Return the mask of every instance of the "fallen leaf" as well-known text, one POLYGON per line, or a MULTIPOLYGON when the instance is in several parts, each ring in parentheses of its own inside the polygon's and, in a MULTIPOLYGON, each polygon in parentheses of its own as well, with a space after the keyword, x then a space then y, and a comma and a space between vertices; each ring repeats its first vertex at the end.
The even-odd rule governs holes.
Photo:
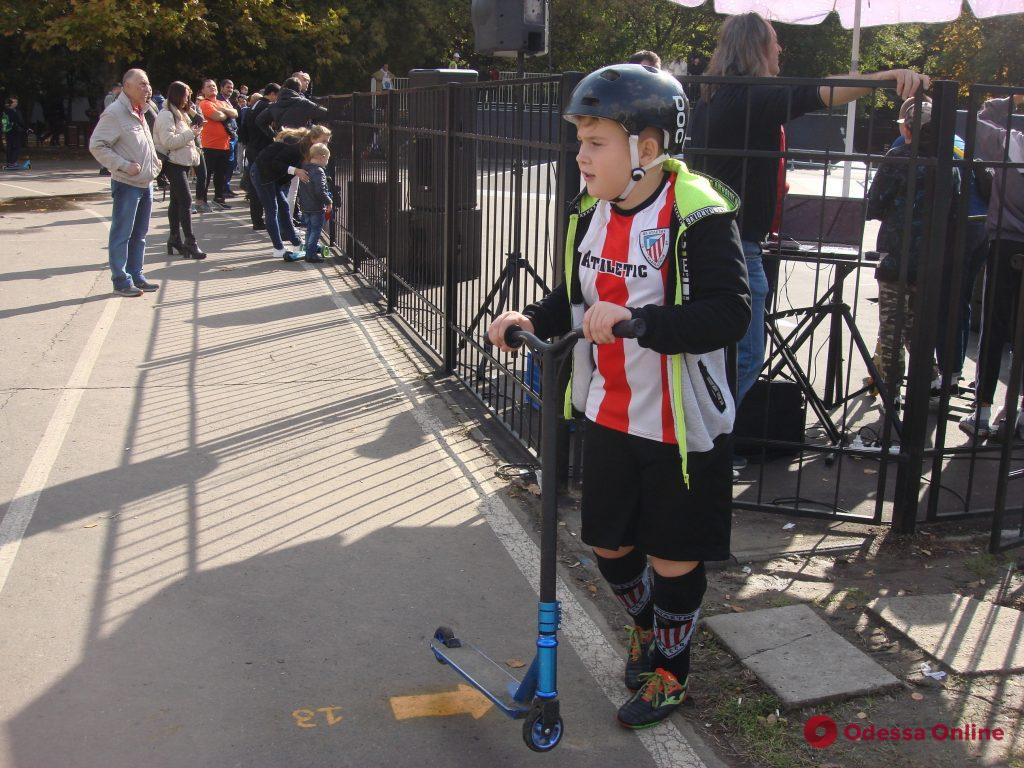
POLYGON ((916 701, 920 701, 924 700, 924 695, 920 693, 916 692, 911 693, 911 698, 916 701))
POLYGON ((868 716, 866 712, 862 711, 861 711, 856 714, 858 719, 866 719, 868 716))
POLYGON ((597 587, 595 585, 591 584, 587 587, 591 595, 596 595, 598 591, 597 587))
POLYGON ((766 723, 769 725, 774 725, 778 720, 778 716, 774 714, 769 714, 766 718, 766 723))
POLYGON ((83 528, 93 528, 98 526, 98 523, 89 523, 83 525, 83 528))
POLYGON ((525 667, 525 662, 518 658, 512 658, 506 661, 506 665, 510 668, 517 669, 525 667))
POLYGON ((739 606, 734 605, 730 606, 730 607, 732 611, 737 613, 744 612, 745 612, 745 609, 739 606))

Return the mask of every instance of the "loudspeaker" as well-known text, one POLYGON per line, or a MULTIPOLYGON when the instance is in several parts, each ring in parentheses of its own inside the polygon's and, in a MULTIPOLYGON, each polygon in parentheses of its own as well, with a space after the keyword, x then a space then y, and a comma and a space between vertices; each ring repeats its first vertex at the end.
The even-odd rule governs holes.
POLYGON ((547 53, 548 0, 471 0, 471 15, 474 32, 475 50, 479 53, 498 56, 516 56, 521 52, 527 55, 539 55, 547 53))
MULTIPOLYGON (((397 235, 397 247, 391 263, 392 271, 416 288, 442 285, 444 277, 444 219, 443 212, 413 209, 399 211, 396 219, 397 235)), ((454 280, 459 281, 479 278, 481 266, 482 218, 480 209, 455 211, 455 231, 454 280)))
MULTIPOLYGON (((410 203, 415 208, 436 210, 444 208, 444 136, 425 135, 414 132, 414 137, 409 144, 409 169, 410 203)), ((455 204, 458 209, 475 208, 477 204, 477 141, 458 137, 455 141, 455 204)), ((443 131, 446 126, 445 92, 441 90, 416 91, 411 89, 407 94, 409 127, 443 131)), ((478 74, 473 70, 428 69, 416 69, 409 72, 411 88, 441 85, 452 82, 477 82, 478 74)), ((471 90, 455 89, 453 95, 456 100, 452 130, 458 133, 475 133, 477 129, 477 115, 476 96, 471 90)))
POLYGON ((798 383, 783 380, 768 382, 759 378, 751 388, 740 405, 734 427, 735 453, 753 458, 763 455, 768 459, 784 456, 791 456, 800 452, 798 447, 769 446, 765 447, 737 439, 744 438, 759 440, 777 440, 790 442, 801 445, 805 443, 806 401, 798 383))

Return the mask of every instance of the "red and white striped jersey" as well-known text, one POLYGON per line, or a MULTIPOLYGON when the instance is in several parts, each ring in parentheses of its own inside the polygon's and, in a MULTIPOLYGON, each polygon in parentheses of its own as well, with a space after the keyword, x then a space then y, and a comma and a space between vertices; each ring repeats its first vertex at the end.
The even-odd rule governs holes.
MULTIPOLYGON (((671 237, 675 174, 672 174, 647 205, 628 214, 622 213, 608 201, 599 201, 588 230, 580 245, 579 277, 584 301, 587 306, 604 301, 628 307, 665 304, 673 243, 671 237)), ((640 346, 635 339, 618 339, 612 344, 592 345, 594 365, 585 412, 589 419, 608 428, 665 443, 676 443, 669 389, 668 357, 640 346)))

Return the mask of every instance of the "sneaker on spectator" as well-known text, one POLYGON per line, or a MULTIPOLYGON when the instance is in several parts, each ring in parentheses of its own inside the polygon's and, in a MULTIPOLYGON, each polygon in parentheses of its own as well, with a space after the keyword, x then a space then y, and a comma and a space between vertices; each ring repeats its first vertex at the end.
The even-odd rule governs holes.
POLYGON ((116 287, 112 291, 117 295, 128 297, 138 297, 143 295, 143 291, 132 284, 120 288, 116 287))
POLYGON ((986 440, 991 436, 993 431, 991 425, 986 421, 980 421, 977 417, 977 413, 972 411, 969 415, 960 420, 959 427, 962 431, 978 440, 986 440))
MULTIPOLYGON (((998 419, 995 430, 995 437, 1000 443, 1008 439, 1009 431, 1008 419, 1004 415, 998 419)), ((1024 441, 1024 409, 1018 415, 1013 432, 1009 439, 1019 441, 1024 441)))

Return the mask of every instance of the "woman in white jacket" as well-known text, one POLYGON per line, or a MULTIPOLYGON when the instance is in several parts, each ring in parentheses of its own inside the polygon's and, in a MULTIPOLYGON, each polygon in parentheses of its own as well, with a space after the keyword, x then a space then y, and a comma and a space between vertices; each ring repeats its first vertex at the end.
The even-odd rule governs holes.
POLYGON ((200 156, 197 141, 203 120, 201 113, 194 109, 191 100, 191 90, 187 84, 176 80, 168 87, 164 106, 157 117, 153 127, 154 142, 158 152, 164 156, 164 170, 170 184, 170 202, 168 208, 170 235, 167 245, 169 255, 176 251, 186 258, 203 259, 207 256, 198 246, 192 229, 191 212, 192 198, 188 180, 188 171, 199 164, 200 156))

